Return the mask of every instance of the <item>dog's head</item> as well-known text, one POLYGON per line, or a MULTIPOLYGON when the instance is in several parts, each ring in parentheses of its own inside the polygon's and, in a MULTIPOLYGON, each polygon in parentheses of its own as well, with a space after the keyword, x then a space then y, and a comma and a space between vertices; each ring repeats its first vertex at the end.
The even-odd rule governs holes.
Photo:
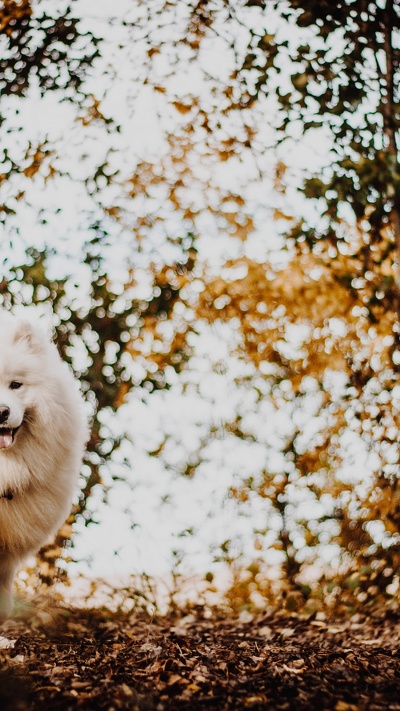
POLYGON ((35 392, 40 376, 40 361, 45 359, 43 339, 37 335, 29 322, 9 320, 0 321, 0 450, 6 450, 13 446, 16 435, 23 426, 28 423, 34 408, 35 392))

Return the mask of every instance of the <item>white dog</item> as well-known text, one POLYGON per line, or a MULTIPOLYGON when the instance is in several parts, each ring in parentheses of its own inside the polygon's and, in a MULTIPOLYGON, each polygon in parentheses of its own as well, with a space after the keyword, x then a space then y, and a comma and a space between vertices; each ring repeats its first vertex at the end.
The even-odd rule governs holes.
POLYGON ((26 321, 20 321, 9 314, 0 312, 0 621, 12 613, 12 584, 14 576, 24 559, 37 551, 58 529, 69 513, 88 434, 87 418, 84 413, 83 400, 71 372, 61 359, 54 344, 35 326, 26 321))

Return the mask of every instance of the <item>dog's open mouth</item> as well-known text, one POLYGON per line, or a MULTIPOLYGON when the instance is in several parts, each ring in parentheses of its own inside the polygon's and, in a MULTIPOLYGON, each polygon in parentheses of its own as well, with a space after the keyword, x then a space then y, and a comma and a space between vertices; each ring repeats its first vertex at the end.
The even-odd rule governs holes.
POLYGON ((12 428, 0 427, 0 449, 5 449, 11 447, 14 441, 15 434, 19 428, 12 428))

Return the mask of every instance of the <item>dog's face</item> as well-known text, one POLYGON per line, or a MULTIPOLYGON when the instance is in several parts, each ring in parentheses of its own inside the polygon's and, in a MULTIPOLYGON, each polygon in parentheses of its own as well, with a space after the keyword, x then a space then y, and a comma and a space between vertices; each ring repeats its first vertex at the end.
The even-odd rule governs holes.
POLYGON ((25 412, 24 406, 22 400, 15 391, 21 388, 25 388, 21 378, 9 381, 8 392, 2 383, 0 390, 0 449, 7 449, 13 445, 15 437, 23 421, 25 412))
POLYGON ((1 334, 0 351, 0 450, 6 450, 13 446, 16 437, 23 426, 28 423, 34 408, 35 390, 38 382, 41 344, 36 338, 29 323, 19 322, 14 332, 1 334))

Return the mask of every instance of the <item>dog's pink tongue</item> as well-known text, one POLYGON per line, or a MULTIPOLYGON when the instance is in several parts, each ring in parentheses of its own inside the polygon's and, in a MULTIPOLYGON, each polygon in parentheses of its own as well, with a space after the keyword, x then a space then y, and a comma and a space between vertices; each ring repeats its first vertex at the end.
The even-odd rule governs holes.
POLYGON ((10 447, 12 444, 12 433, 10 432, 8 433, 0 433, 0 449, 10 447))

